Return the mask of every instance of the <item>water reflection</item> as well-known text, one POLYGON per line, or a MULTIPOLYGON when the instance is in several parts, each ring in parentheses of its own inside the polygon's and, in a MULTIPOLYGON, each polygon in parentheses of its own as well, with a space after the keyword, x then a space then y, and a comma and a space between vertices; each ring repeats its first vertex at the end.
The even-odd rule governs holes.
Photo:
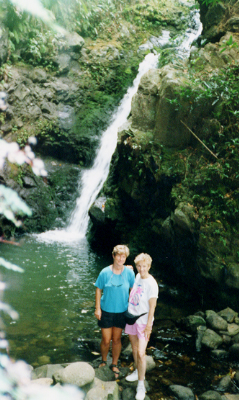
POLYGON ((24 268, 25 272, 21 275, 13 272, 5 272, 4 281, 8 282, 8 289, 5 293, 5 302, 11 304, 19 313, 20 317, 19 321, 5 320, 6 330, 10 345, 10 355, 17 358, 23 358, 28 362, 36 365, 45 362, 68 362, 79 358, 80 354, 74 354, 73 342, 79 337, 89 337, 94 334, 99 336, 97 322, 94 316, 94 283, 100 270, 111 261, 92 253, 86 239, 75 245, 51 243, 47 244, 36 242, 34 238, 29 236, 21 247, 14 247, 6 244, 1 248, 3 256, 8 260, 24 268))

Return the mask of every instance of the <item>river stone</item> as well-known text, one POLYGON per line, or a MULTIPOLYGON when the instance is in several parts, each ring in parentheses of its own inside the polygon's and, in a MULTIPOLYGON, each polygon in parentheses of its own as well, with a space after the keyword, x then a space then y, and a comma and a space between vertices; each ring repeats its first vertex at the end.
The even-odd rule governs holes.
POLYGON ((205 321, 201 316, 195 315, 191 315, 183 319, 183 323, 187 324, 186 325, 186 328, 190 329, 193 332, 197 332, 197 328, 200 326, 206 326, 206 322, 205 321))
POLYGON ((31 379, 48 378, 52 378, 54 374, 60 370, 65 368, 68 364, 47 364, 36 368, 32 371, 31 378, 31 379))
POLYGON ((225 393, 223 397, 223 400, 239 400, 239 394, 231 394, 225 393))
POLYGON ((230 336, 234 336, 238 334, 239 334, 239 325, 232 323, 233 324, 228 324, 228 331, 230 336))
POLYGON ((221 400, 221 396, 218 392, 210 390, 211 391, 208 391, 199 396, 199 400, 221 400))
POLYGON ((96 378, 97 378, 102 381, 106 382, 110 381, 114 381, 115 380, 115 376, 112 370, 111 370, 108 365, 98 368, 95 369, 95 374, 96 378))
POLYGON ((148 372, 154 369, 156 365, 156 364, 152 356, 146 355, 146 372, 148 372))
POLYGON ((183 400, 194 400, 194 395, 191 389, 180 385, 170 385, 169 388, 170 390, 178 399, 183 400))
POLYGON ((202 344, 209 348, 214 349, 215 349, 223 343, 223 339, 217 333, 210 329, 206 329, 206 330, 202 339, 202 344))
POLYGON ((234 322, 235 318, 239 317, 238 316, 238 313, 231 309, 232 308, 227 307, 226 309, 222 310, 219 312, 218 313, 219 316, 223 318, 229 323, 230 323, 234 322))
POLYGON ((49 386, 53 385, 53 379, 51 378, 38 378, 40 379, 36 379, 35 378, 34 383, 44 386, 49 386))
POLYGON ((85 400, 108 400, 106 399, 114 400, 118 400, 119 398, 119 387, 116 381, 112 382, 104 382, 99 379, 95 378, 94 381, 93 385, 94 385, 87 393, 85 400))
POLYGON ((228 391, 229 388, 232 382, 232 380, 230 376, 231 375, 227 375, 225 376, 220 380, 218 385, 217 388, 218 391, 223 392, 228 391))
POLYGON ((206 313, 206 321, 210 328, 217 330, 225 330, 226 332, 227 328, 228 324, 227 324, 226 320, 219 316, 215 311, 211 310, 207 310, 206 313))
POLYGON ((70 384, 75 385, 81 387, 83 387, 92 383, 94 379, 95 375, 95 372, 93 368, 88 363, 84 362, 77 362, 69 365, 65 368, 62 370, 60 370, 54 374, 54 378, 56 382, 59 382, 63 384, 70 384))

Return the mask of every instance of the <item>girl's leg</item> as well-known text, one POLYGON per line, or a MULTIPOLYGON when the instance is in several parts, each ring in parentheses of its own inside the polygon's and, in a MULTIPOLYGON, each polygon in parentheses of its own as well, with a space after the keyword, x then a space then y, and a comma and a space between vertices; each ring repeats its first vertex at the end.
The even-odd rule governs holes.
POLYGON ((147 343, 148 345, 148 340, 142 339, 138 339, 138 346, 137 357, 137 361, 138 377, 139 381, 143 381, 145 377, 146 369, 146 356, 145 358, 147 343))
POLYGON ((133 356, 134 359, 135 369, 137 369, 137 361, 138 345, 138 339, 137 335, 130 335, 129 333, 129 339, 131 344, 133 356))
POLYGON ((106 361, 107 359, 108 351, 109 353, 110 344, 112 337, 112 332, 113 328, 101 328, 102 336, 102 338, 100 348, 102 359, 102 361, 106 361))

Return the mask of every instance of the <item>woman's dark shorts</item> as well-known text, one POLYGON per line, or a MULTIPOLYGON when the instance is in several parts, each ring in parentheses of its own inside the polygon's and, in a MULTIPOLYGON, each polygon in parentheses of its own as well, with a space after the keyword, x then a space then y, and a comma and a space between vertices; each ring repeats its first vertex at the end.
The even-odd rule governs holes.
POLYGON ((101 328, 109 328, 114 327, 124 329, 126 322, 125 324, 124 312, 122 313, 112 313, 106 312, 102 310, 102 313, 101 320, 98 320, 98 326, 101 328))

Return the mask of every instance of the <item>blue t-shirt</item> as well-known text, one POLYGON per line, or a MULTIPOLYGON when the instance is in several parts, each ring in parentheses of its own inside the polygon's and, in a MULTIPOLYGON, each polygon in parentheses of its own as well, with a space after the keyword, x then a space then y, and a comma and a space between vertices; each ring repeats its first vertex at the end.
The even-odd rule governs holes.
POLYGON ((95 286, 104 291, 101 297, 101 309, 104 311, 114 313, 120 313, 126 311, 128 307, 129 289, 132 288, 135 280, 135 276, 133 271, 125 266, 122 273, 118 275, 113 273, 110 267, 108 266, 101 271, 96 281, 95 286))

